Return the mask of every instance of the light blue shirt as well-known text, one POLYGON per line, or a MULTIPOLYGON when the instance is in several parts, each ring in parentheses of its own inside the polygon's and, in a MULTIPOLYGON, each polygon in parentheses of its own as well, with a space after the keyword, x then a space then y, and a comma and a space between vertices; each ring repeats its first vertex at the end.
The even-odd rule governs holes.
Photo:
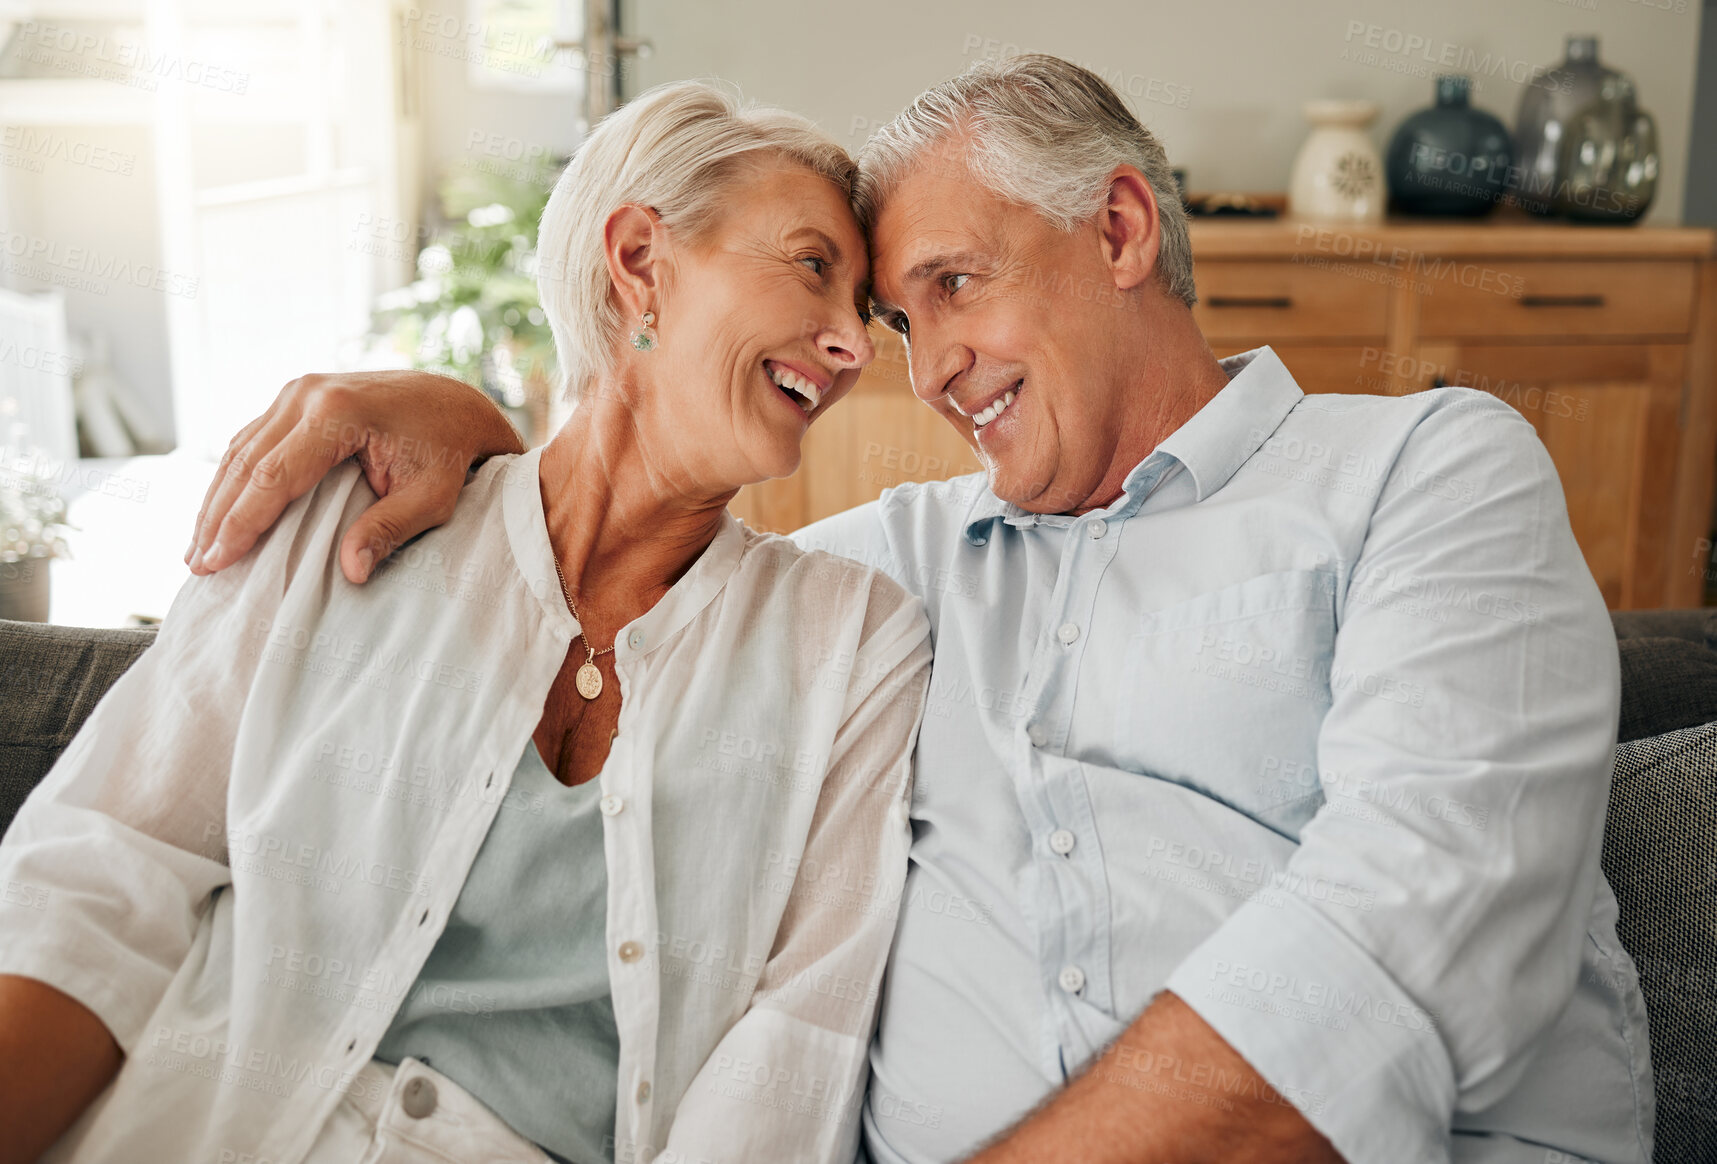
MULTIPOLYGON (((1648 1161, 1653 1109, 1644 1007, 1598 864, 1620 690, 1616 645, 1604 605, 1571 533, 1557 474, 1528 421, 1492 397, 1458 388, 1399 397, 1304 396, 1271 350, 1225 360, 1231 383, 1130 473, 1115 504, 1078 517, 1033 515, 996 499, 980 476, 892 489, 878 501, 806 528, 796 539, 884 569, 926 601, 936 654, 916 759, 911 861, 863 1113, 868 1151, 879 1164, 955 1160, 1015 1122, 1102 1050, 1166 987, 1184 999, 1354 1163, 1545 1160, 1547 1149, 1603 1161, 1648 1161)), ((1112 1081, 1200 1105, 1232 1103, 1240 1080, 1147 1051, 1105 1065, 1112 1081)))
POLYGON ((509 789, 469 872, 442 933, 375 1052, 378 1059, 395 1064, 410 1056, 428 1064, 466 1089, 520 1133, 571 1164, 595 1164, 612 1159, 620 1042, 613 1009, 605 946, 607 893, 600 781, 565 787, 546 767, 533 741, 526 743, 509 789))

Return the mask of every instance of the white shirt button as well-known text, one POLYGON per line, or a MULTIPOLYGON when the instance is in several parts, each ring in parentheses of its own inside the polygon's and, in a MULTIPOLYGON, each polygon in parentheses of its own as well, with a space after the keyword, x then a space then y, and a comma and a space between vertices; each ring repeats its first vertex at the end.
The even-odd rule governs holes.
POLYGON ((651 1094, 651 1085, 647 1080, 640 1083, 636 1092, 636 1099, 639 1104, 643 1104, 649 1101, 651 1094))
POLYGON ((409 1080, 403 1089, 401 1096, 401 1108, 407 1116, 413 1119, 424 1119, 434 1113, 438 1102, 437 1090, 433 1082, 427 1077, 419 1076, 409 1080))
POLYGON ((605 816, 616 816, 624 810, 624 802, 621 797, 610 794, 602 797, 599 802, 599 809, 605 816))
POLYGON ((1033 723, 1028 729, 1028 737, 1031 743, 1037 747, 1042 747, 1046 743, 1047 737, 1047 732, 1041 725, 1033 723))
POLYGON ((638 629, 634 629, 629 634, 627 640, 629 646, 634 650, 642 650, 647 642, 646 637, 642 631, 638 629))
POLYGON ((618 949, 618 955, 621 961, 627 963, 634 963, 641 958, 643 951, 642 946, 635 941, 629 940, 621 943, 618 949))
POLYGON ((1085 974, 1078 966, 1068 965, 1059 972, 1058 983, 1063 990, 1070 994, 1075 994, 1082 990, 1085 983, 1085 974))
POLYGON ((1062 644, 1070 645, 1076 641, 1080 632, 1078 626, 1070 622, 1061 625, 1057 632, 1057 637, 1062 644))
POLYGON ((1107 529, 1107 524, 1105 520, 1099 518, 1091 521, 1088 525, 1088 532, 1090 537, 1094 540, 1100 540, 1105 536, 1107 529))
POLYGON ((1058 829, 1049 836, 1049 846, 1056 854, 1065 856, 1072 851, 1075 846, 1076 840, 1075 835, 1068 829, 1058 829))

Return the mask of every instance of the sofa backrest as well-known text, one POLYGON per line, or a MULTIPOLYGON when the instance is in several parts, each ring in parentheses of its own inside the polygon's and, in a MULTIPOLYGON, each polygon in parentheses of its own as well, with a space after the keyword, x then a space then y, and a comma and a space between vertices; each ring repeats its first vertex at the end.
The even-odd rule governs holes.
POLYGON ((0 833, 4 832, 27 796, 49 769, 108 688, 155 639, 155 630, 99 630, 0 620, 0 833))

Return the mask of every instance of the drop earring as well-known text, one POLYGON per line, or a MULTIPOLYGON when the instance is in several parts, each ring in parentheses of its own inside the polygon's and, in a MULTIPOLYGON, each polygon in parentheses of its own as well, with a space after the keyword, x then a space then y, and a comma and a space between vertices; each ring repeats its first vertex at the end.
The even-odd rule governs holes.
POLYGON ((655 316, 652 311, 643 312, 641 325, 633 330, 630 336, 631 345, 639 352, 650 352, 658 346, 659 338, 654 326, 655 316))

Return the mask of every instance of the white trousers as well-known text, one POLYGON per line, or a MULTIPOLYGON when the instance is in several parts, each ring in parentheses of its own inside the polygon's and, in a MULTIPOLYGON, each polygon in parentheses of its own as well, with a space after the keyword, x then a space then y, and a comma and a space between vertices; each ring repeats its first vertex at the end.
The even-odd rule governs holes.
POLYGON ((397 1068, 374 1060, 358 1073, 304 1160, 306 1164, 551 1164, 548 1155, 520 1135, 456 1083, 415 1059, 407 1058, 397 1068))

